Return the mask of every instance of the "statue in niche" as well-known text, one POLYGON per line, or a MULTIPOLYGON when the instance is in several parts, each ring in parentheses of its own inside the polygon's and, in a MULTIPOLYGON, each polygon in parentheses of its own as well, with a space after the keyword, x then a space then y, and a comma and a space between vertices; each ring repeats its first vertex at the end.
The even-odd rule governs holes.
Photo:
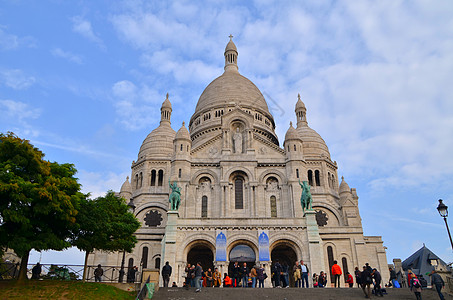
POLYGON ((236 131, 234 135, 233 136, 234 152, 237 153, 242 153, 242 147, 243 139, 242 135, 239 130, 239 128, 236 128, 236 131))
POLYGON ((313 202, 312 196, 310 191, 310 187, 307 181, 303 181, 302 184, 299 179, 299 183, 302 189, 301 201, 301 205, 304 212, 307 210, 313 210, 312 207, 312 200, 313 202))
POLYGON ((169 198, 170 206, 171 206, 170 210, 173 211, 177 211, 179 207, 181 200, 181 188, 177 186, 177 184, 176 182, 170 183, 170 181, 169 180, 169 185, 171 192, 169 198))
POLYGON ((200 183, 200 184, 203 191, 208 192, 211 188, 211 184, 210 180, 206 179, 204 180, 200 183))
POLYGON ((275 180, 272 179, 268 181, 267 186, 267 190, 270 191, 276 191, 278 188, 278 182, 275 180))

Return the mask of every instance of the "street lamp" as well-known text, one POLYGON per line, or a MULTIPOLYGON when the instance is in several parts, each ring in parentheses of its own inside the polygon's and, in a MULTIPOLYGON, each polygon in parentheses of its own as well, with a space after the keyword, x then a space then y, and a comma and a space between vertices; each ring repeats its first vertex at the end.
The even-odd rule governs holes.
MULTIPOLYGON (((118 281, 119 283, 123 283, 124 276, 125 272, 124 270, 125 258, 125 250, 123 250, 122 261, 121 260, 121 265, 119 273, 119 277, 118 281)), ((132 198, 128 204, 127 203, 129 212, 134 213, 135 209, 135 207, 132 198)))
POLYGON ((444 219, 449 237, 452 248, 453 251, 453 243, 448 225, 447 221, 448 213, 448 206, 447 206, 444 204, 442 199, 439 199, 439 204, 437 208, 438 211, 440 215, 444 219))

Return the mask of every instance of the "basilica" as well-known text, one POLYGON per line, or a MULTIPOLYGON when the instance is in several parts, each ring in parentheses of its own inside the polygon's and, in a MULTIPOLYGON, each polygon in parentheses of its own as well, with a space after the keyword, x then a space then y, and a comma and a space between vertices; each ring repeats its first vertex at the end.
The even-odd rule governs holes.
MULTIPOLYGON (((250 80, 240 74, 238 68, 238 50, 231 38, 224 51, 225 62, 224 73, 210 83, 203 92, 187 125, 183 122, 176 132, 171 125, 172 105, 168 95, 162 104, 160 125, 145 138, 131 167, 131 178, 126 179, 119 193, 134 209, 134 213, 143 226, 136 232, 138 242, 132 253, 125 253, 125 267, 139 266, 139 270, 160 269, 167 260, 173 268, 170 281, 182 286, 185 264, 201 262, 204 269, 218 267, 221 274, 228 273, 234 260, 252 265, 263 265, 269 275, 273 263, 277 260, 292 267, 296 260, 303 260, 307 264, 311 274, 326 271, 330 280, 329 271, 335 259, 346 274, 367 263, 381 271, 385 283, 388 279, 386 251, 380 236, 364 236, 355 188, 350 188, 343 178, 339 180, 337 163, 332 159, 326 143, 316 131, 309 127, 307 108, 300 98, 295 96, 295 125, 290 123, 281 147, 275 131, 275 121, 261 92, 250 80), (309 184, 312 197, 312 209, 303 209, 301 204, 302 184, 305 180, 309 184), (181 203, 176 210, 170 210, 170 183, 179 186, 181 203)), ((96 252, 90 256, 90 265, 120 266, 124 253, 96 252)))

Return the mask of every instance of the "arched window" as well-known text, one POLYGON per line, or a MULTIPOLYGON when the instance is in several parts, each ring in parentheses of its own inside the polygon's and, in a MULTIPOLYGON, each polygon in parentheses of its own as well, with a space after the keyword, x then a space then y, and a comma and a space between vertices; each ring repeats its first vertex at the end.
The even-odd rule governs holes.
POLYGON ((183 151, 183 144, 181 144, 180 147, 180 151, 183 151))
POLYGON ((155 267, 156 269, 160 269, 161 258, 159 257, 158 256, 155 260, 155 267))
POLYGON ((178 178, 181 178, 182 174, 182 169, 179 169, 178 172, 178 178))
POLYGON ((234 179, 235 191, 235 209, 243 209, 243 178, 241 177, 236 177, 235 181, 234 179))
POLYGON ((143 174, 144 173, 140 172, 139 177, 139 186, 141 189, 143 182, 143 174))
POLYGON ((331 175, 329 171, 328 173, 328 184, 330 188, 332 188, 331 175))
POLYGON ((136 190, 138 188, 139 184, 139 176, 137 173, 135 176, 135 184, 136 190))
POLYGON ((159 170, 158 173, 158 186, 162 186, 163 184, 163 170, 159 170))
POLYGON ((148 258, 148 247, 143 247, 142 254, 142 266, 143 268, 147 268, 148 258))
POLYGON ((347 277, 348 268, 347 259, 344 257, 342 258, 343 272, 345 280, 346 282, 348 275, 347 277))
POLYGON ((206 218, 207 216, 208 202, 208 198, 207 196, 203 196, 202 199, 202 210, 201 217, 206 218))
POLYGON ((128 269, 129 269, 133 267, 134 267, 134 259, 133 258, 129 258, 128 263, 128 269))
POLYGON ((334 261, 333 250, 331 246, 329 246, 327 247, 327 251, 329 267, 331 282, 334 283, 334 276, 332 274, 332 267, 334 263, 334 261))
POLYGON ((277 216, 277 211, 276 198, 275 196, 271 196, 270 199, 271 214, 271 218, 272 217, 276 218, 277 216))
POLYGON ((310 186, 313 186, 313 174, 312 170, 308 170, 308 182, 310 186))
POLYGON ((156 170, 152 170, 151 173, 151 181, 150 185, 153 186, 155 186, 156 182, 156 170))
POLYGON ((335 178, 333 174, 332 175, 331 179, 332 181, 332 187, 335 187, 336 185, 335 178))
POLYGON ((294 151, 298 151, 296 149, 296 145, 294 145, 294 151))
POLYGON ((299 178, 299 169, 296 169, 296 178, 299 178))
POLYGON ((290 150, 290 146, 288 144, 288 148, 287 146, 288 149, 288 153, 290 150))
POLYGON ((319 170, 315 170, 315 180, 316 186, 320 186, 320 174, 319 170))

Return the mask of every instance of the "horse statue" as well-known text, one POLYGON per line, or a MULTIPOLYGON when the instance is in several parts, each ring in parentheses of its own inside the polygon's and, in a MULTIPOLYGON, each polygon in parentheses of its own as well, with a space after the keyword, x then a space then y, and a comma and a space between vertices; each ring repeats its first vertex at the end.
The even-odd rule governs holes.
POLYGON ((312 196, 310 191, 310 187, 307 181, 303 181, 302 184, 299 179, 299 183, 302 189, 301 201, 301 205, 304 212, 307 210, 313 210, 312 207, 312 200, 313 202, 312 196))
POLYGON ((170 180, 169 182, 169 186, 171 190, 170 197, 169 195, 170 209, 172 211, 177 211, 179 207, 181 200, 181 188, 178 187, 176 183, 177 182, 170 183, 170 180))

